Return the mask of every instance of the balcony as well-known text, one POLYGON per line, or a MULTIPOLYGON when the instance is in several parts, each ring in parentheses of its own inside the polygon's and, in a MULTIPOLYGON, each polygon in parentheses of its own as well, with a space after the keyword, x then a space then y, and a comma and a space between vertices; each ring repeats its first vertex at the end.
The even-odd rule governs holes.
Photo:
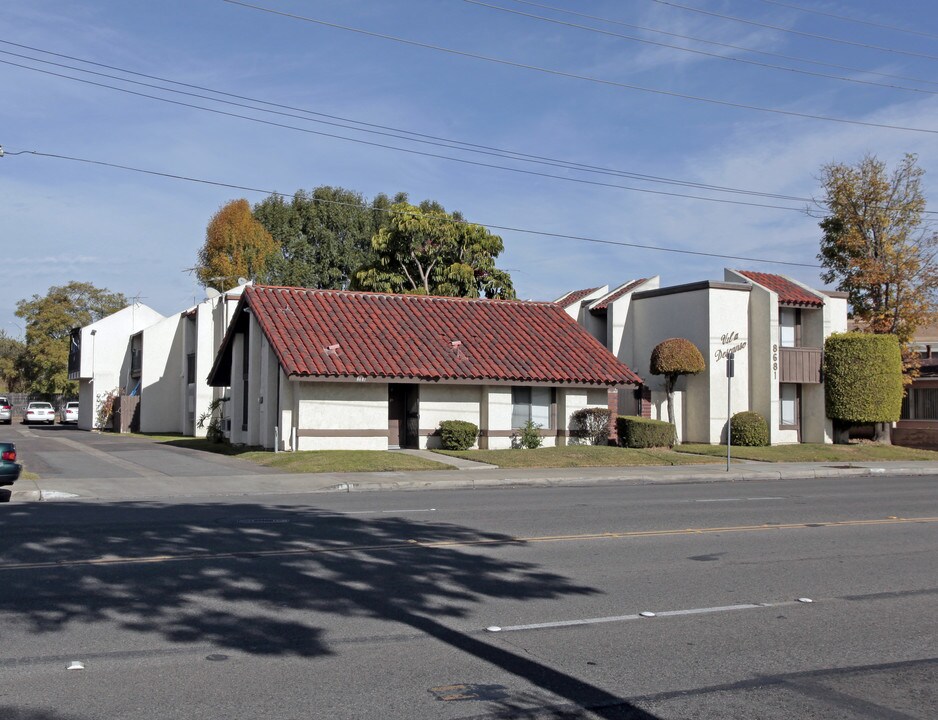
POLYGON ((786 383, 812 383, 816 384, 821 382, 822 349, 818 347, 781 347, 779 358, 779 382, 786 383))

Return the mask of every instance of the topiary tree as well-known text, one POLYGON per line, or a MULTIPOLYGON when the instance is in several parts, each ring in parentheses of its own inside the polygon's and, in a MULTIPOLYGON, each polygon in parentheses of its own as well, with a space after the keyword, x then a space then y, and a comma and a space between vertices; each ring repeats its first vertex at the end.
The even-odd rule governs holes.
POLYGON ((877 423, 876 441, 891 444, 890 423, 899 420, 903 395, 902 362, 899 341, 895 335, 852 332, 831 334, 824 343, 824 358, 825 397, 827 414, 835 423, 835 443, 845 444, 849 438, 849 429, 852 424, 877 423))
POLYGON ((678 378, 683 375, 690 375, 697 374, 706 369, 706 363, 701 353, 693 343, 683 338, 671 338, 661 342, 652 351, 650 362, 650 372, 654 375, 664 375, 666 379, 665 384, 667 395, 667 405, 669 422, 674 425, 673 391, 678 378))

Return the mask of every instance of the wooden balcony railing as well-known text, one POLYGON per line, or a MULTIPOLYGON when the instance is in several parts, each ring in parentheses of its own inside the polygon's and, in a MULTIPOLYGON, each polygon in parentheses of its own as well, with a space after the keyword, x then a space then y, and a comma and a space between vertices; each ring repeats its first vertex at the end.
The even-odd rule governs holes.
POLYGON ((781 347, 780 351, 779 364, 779 381, 785 383, 821 383, 822 351, 820 347, 781 347))

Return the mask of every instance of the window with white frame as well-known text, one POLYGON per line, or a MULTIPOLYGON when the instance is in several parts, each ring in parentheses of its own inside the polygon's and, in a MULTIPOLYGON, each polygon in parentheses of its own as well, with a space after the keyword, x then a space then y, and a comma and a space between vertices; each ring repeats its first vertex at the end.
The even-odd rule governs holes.
POLYGON ((794 308, 779 308, 779 343, 781 347, 796 347, 797 343, 798 310, 794 308))
POLYGON ((783 383, 779 385, 780 405, 780 425, 784 427, 797 427, 799 423, 799 388, 797 384, 789 383, 783 383))
POLYGON ((519 428, 525 425, 529 420, 545 429, 551 427, 551 415, 552 389, 541 387, 512 387, 512 428, 519 428))

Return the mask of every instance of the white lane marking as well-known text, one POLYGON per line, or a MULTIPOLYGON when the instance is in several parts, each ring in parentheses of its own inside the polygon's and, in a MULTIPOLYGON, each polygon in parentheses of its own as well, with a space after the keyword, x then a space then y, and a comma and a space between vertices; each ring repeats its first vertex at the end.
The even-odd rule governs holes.
POLYGON ((750 603, 731 605, 656 612, 645 611, 641 613, 624 615, 530 624, 510 626, 490 626, 485 629, 490 632, 505 632, 542 629, 627 621, 653 617, 670 617, 728 612, 742 610, 788 606, 797 603, 790 601, 772 603, 750 603))
POLYGON ((427 509, 412 509, 390 510, 374 510, 352 511, 341 512, 338 514, 349 515, 380 514, 385 513, 411 513, 434 512, 438 510, 435 508, 431 508, 427 509))
POLYGON ((692 501, 697 503, 727 502, 750 501, 779 500, 783 500, 788 499, 783 497, 736 497, 732 498, 697 499, 692 501))

